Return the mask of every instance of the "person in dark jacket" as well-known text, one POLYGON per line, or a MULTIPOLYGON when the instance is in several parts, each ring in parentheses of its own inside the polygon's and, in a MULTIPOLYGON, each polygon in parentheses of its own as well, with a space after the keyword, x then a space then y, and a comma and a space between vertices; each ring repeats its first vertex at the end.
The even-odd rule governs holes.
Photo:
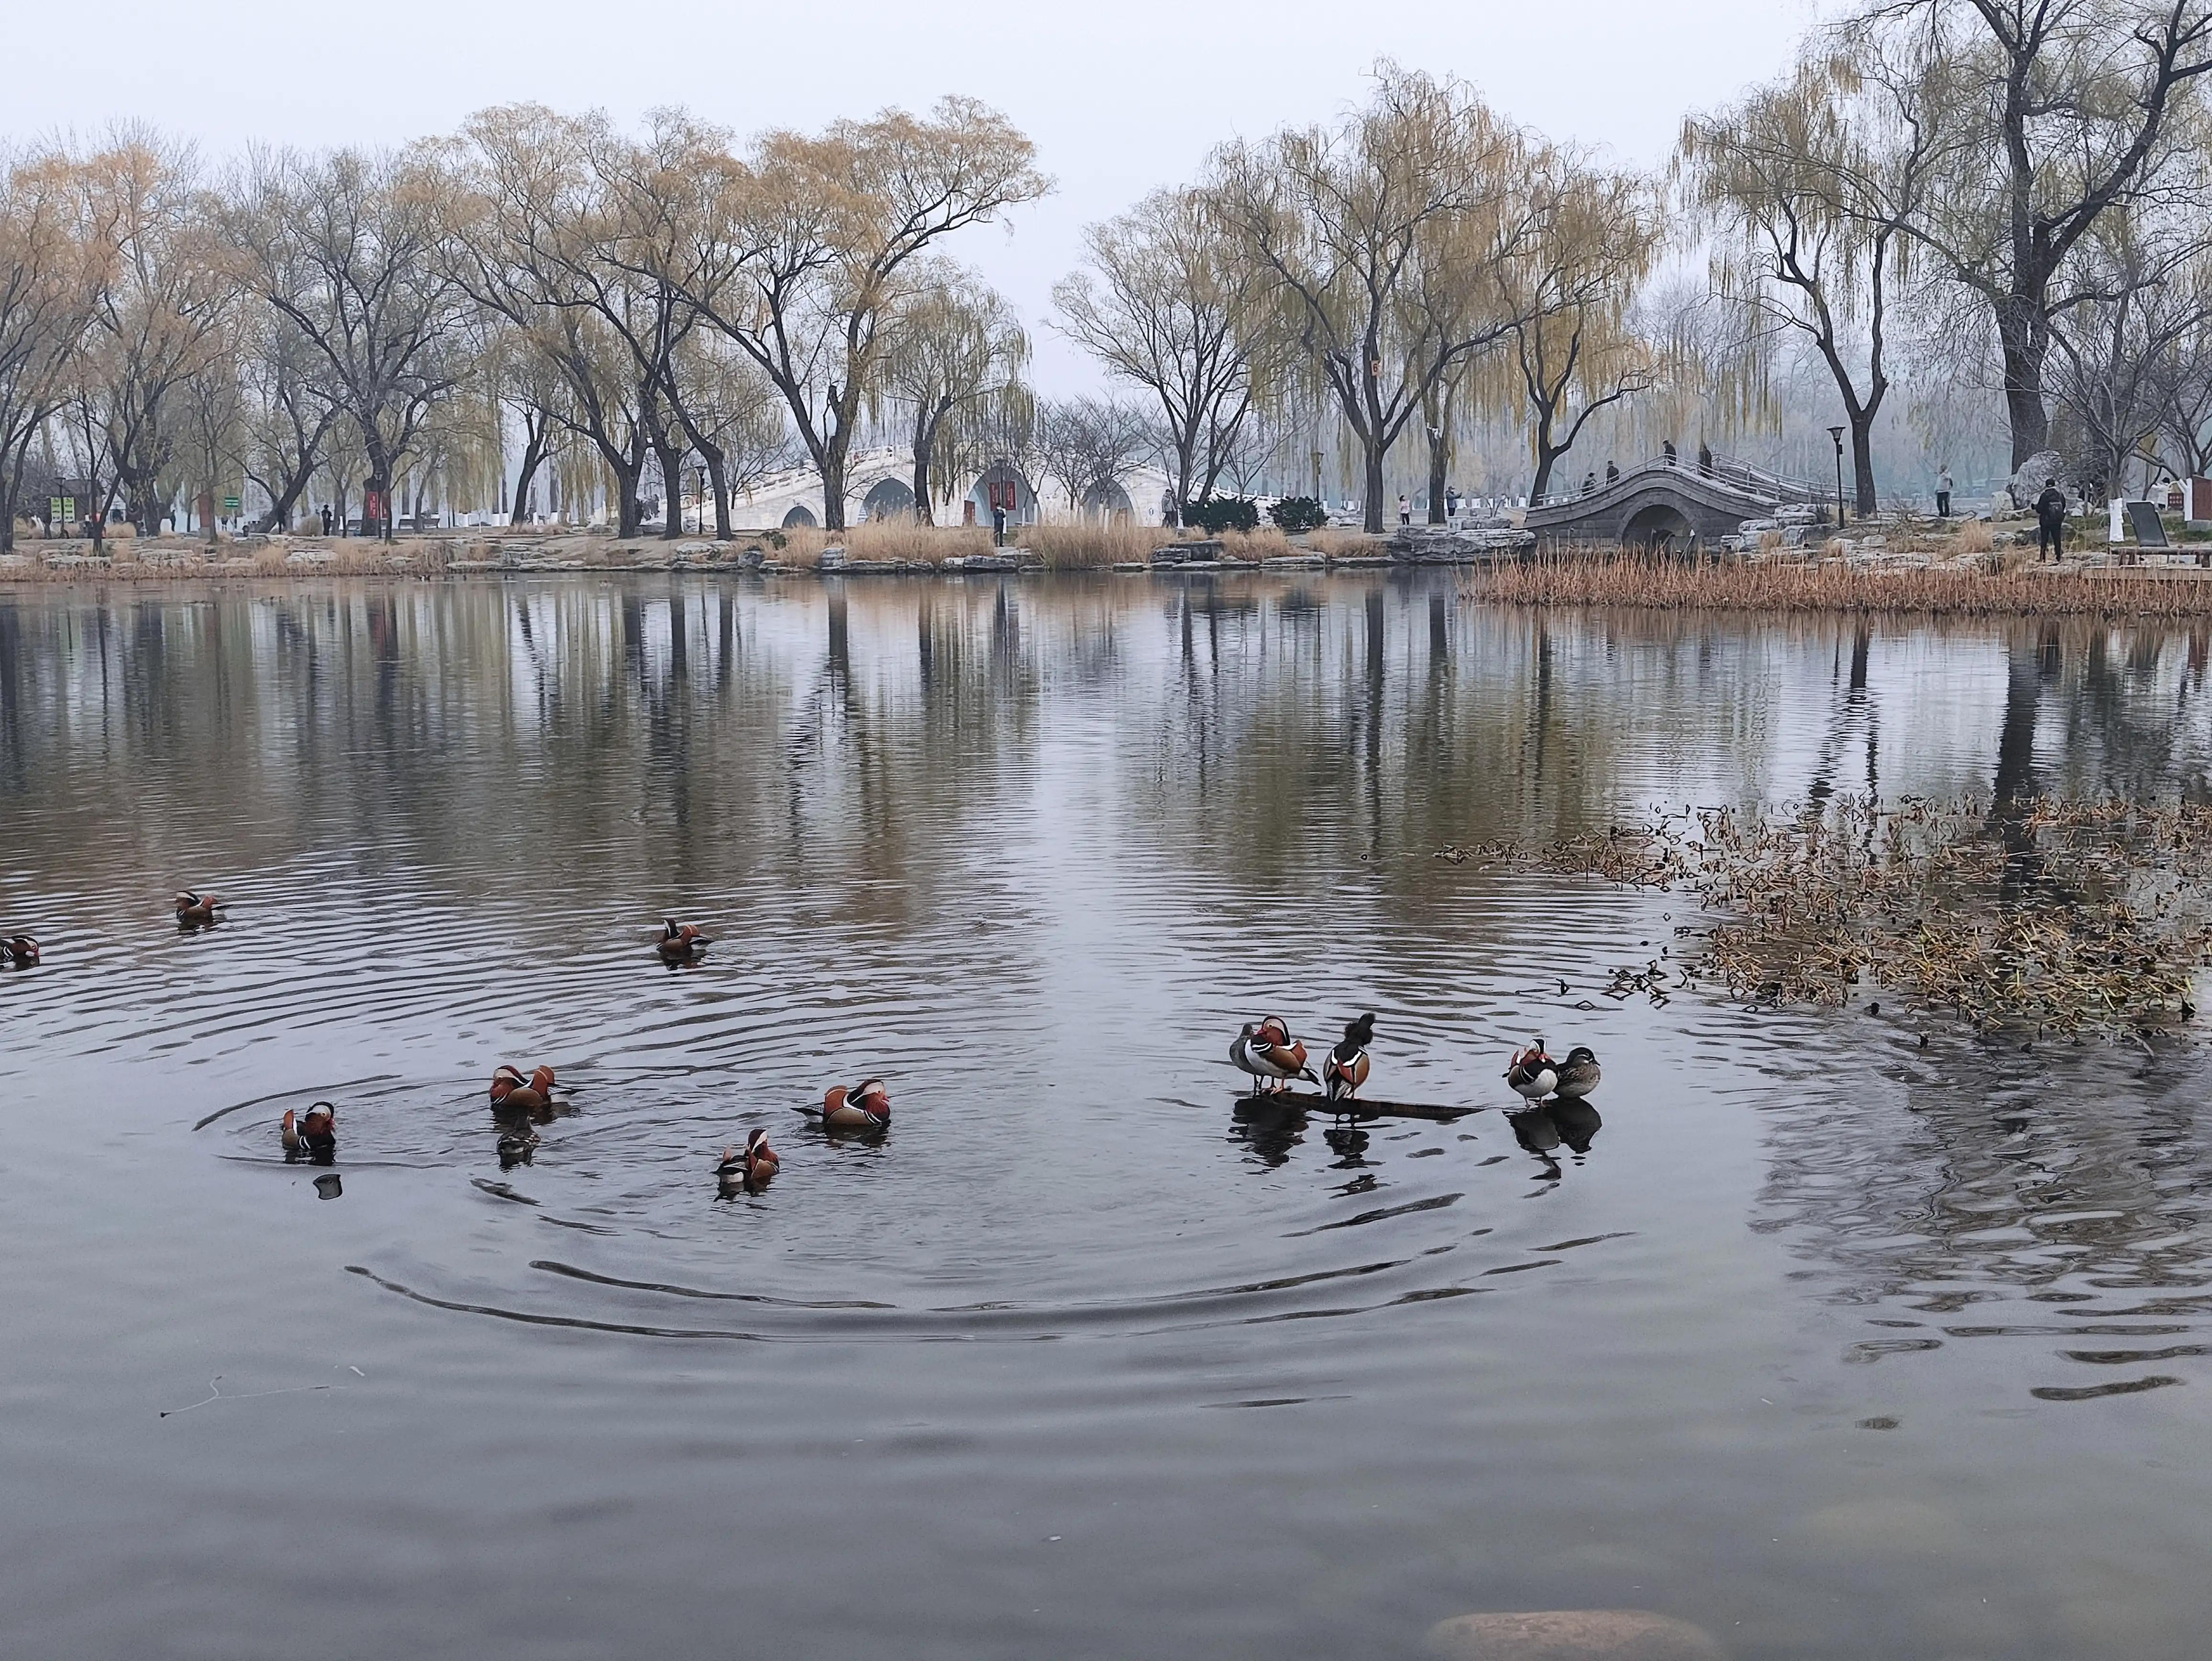
POLYGON ((2033 503, 2039 523, 2039 563, 2047 548, 2054 562, 2063 557, 2063 534, 2067 507, 2066 496, 2056 486, 2055 480, 2046 479, 2045 487, 2033 503))

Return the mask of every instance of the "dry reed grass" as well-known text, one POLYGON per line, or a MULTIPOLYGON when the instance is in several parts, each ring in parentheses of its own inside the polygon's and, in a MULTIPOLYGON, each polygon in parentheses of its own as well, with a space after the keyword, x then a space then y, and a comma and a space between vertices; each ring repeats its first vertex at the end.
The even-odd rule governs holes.
POLYGON ((1108 520, 1040 524, 1021 527, 1019 545, 1042 557, 1049 570, 1097 569, 1117 564, 1145 563, 1154 549, 1179 539, 1176 532, 1121 519, 1108 520))
POLYGON ((1377 557, 1387 551, 1382 539, 1364 532, 1338 526, 1323 526, 1305 533, 1305 545, 1308 550, 1337 558, 1377 557))
POLYGON ((2180 572, 2166 577, 2141 571, 2090 572, 2027 569, 1996 572, 1966 564, 1889 568, 1753 560, 1706 563, 1665 556, 1591 552, 1505 564, 1469 575, 1463 586, 1471 599, 1511 605, 1630 606, 1695 611, 1868 612, 1977 616, 2059 615, 2195 618, 2212 614, 2212 581, 2180 572))
POLYGON ((1607 995, 1648 995, 1656 1002, 1701 983, 1753 1004, 1849 1002, 1856 988, 1893 989, 1929 1007, 1948 1009, 1978 1029, 2124 1032, 2195 1013, 2197 976, 2212 958, 2212 805, 2108 800, 1937 802, 1908 798, 1893 804, 1845 798, 1793 809, 1656 810, 1644 823, 1538 848, 1508 843, 1443 853, 1458 863, 1473 856, 1634 885, 1688 891, 1717 922, 1676 928, 1680 950, 1616 973, 1607 995))
POLYGON ((1970 520, 1962 524, 1951 538, 1953 552, 1961 555, 1978 555, 1990 553, 1996 546, 1994 529, 1987 520, 1970 520))

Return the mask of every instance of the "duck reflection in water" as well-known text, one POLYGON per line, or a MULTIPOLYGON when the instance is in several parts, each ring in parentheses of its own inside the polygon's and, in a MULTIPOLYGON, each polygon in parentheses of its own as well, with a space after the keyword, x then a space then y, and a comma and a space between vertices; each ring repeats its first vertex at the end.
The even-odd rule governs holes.
POLYGON ((541 1140, 532 1125, 526 1118, 502 1130, 496 1141, 496 1150, 501 1168, 508 1171, 516 1165, 530 1164, 541 1140))
POLYGON ((1303 1141, 1307 1116, 1300 1107, 1279 1104, 1261 1095, 1240 1099, 1232 1110, 1231 1140, 1245 1141, 1265 1168, 1279 1167, 1288 1161, 1291 1150, 1303 1141))
POLYGON ((1564 1144, 1576 1157, 1577 1164, 1587 1153, 1603 1122, 1596 1110, 1586 1102, 1558 1098, 1506 1116, 1518 1144, 1536 1157, 1543 1166, 1542 1180, 1557 1182, 1563 1175, 1556 1154, 1564 1144))
POLYGON ((342 1197, 343 1190, 341 1174, 331 1171, 318 1176, 313 1180, 319 1200, 329 1200, 342 1197))

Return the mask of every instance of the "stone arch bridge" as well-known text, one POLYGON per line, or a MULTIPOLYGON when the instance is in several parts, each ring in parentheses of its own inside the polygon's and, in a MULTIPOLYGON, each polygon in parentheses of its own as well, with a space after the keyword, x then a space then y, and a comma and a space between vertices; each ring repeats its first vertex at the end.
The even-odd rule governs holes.
POLYGON ((1706 467, 1662 457, 1643 462, 1588 494, 1548 500, 1527 510, 1524 527, 1535 534, 1540 549, 1577 544, 1604 543, 1684 553, 1716 547, 1723 537, 1733 537, 1747 520, 1772 519, 1794 508, 1801 516, 1809 508, 1824 514, 1829 496, 1822 486, 1770 474, 1734 458, 1717 457, 1706 467))

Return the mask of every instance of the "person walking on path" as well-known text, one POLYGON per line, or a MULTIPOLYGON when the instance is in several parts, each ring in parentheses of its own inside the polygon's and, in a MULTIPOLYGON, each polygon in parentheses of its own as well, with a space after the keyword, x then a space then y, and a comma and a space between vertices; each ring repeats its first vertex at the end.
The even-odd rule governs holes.
POLYGON ((1948 519, 1951 496, 1954 486, 1952 478, 1947 465, 1939 470, 1936 492, 1936 507, 1939 519, 1948 519))
POLYGON ((1411 508, 1409 500, 1405 495, 1401 494, 1397 502, 1399 520, 1401 526, 1409 526, 1411 522, 1411 508))
POLYGON ((2039 564, 2047 548, 2054 563, 2063 557, 2063 535, 2067 507, 2066 496, 2056 486, 2055 480, 2046 479, 2044 490, 2035 501, 2034 507, 2039 524, 2038 553, 2039 564))
POLYGON ((1698 451, 1698 468, 1700 474, 1711 477, 1713 470, 1713 458, 1709 445, 1701 438, 1698 451))
POLYGON ((1609 459, 1605 471, 1605 480, 1608 487, 1618 482, 1620 471, 1615 461, 1609 459))
POLYGON ((1676 447, 1672 439, 1662 440, 1662 465, 1668 467, 1674 467, 1677 464, 1678 458, 1676 447))

